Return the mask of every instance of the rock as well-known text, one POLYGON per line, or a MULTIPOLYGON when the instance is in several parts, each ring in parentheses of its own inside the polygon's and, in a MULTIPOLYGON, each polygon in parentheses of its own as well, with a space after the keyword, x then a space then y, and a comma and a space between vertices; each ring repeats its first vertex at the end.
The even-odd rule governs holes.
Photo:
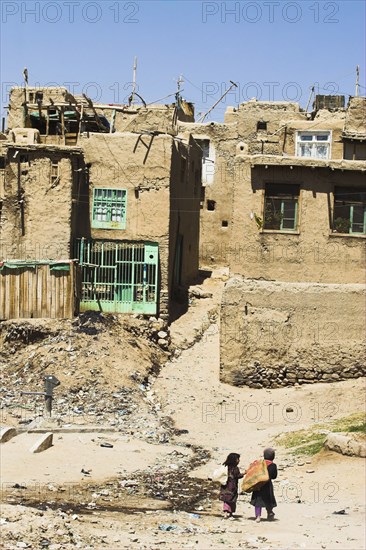
POLYGON ((168 347, 169 344, 167 340, 165 339, 163 339, 159 338, 158 341, 158 345, 164 348, 168 347))
POLYGON ((326 438, 324 445, 326 449, 345 455, 350 456, 356 456, 364 458, 366 457, 366 442, 364 436, 360 434, 356 433, 329 433, 326 438))
POLYGON ((37 453, 45 451, 53 445, 53 433, 49 432, 47 433, 42 435, 42 437, 38 439, 36 443, 31 447, 30 452, 33 453, 37 453))
POLYGON ((206 292, 202 290, 199 288, 193 288, 189 290, 189 293, 190 297, 193 297, 201 299, 212 298, 213 296, 213 294, 209 292, 206 292))
POLYGON ((17 435, 17 432, 15 428, 11 427, 4 427, 0 429, 0 443, 4 443, 8 441, 17 435))
POLYGON ((168 337, 168 333, 164 331, 162 331, 162 330, 158 332, 158 338, 161 339, 166 339, 168 337))

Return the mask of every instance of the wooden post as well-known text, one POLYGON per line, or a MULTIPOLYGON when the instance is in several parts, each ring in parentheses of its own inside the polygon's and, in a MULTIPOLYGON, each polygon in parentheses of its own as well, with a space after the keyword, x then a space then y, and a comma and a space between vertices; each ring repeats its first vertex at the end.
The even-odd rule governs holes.
POLYGON ((17 176, 18 190, 18 202, 20 207, 21 219, 21 233, 23 237, 25 234, 25 230, 24 209, 24 201, 22 196, 21 185, 21 170, 20 155, 20 151, 18 150, 17 176))
POLYGON ((61 107, 61 126, 62 134, 65 144, 65 132, 64 115, 64 107, 61 107))
POLYGON ((82 103, 81 107, 81 111, 79 121, 79 137, 81 134, 82 129, 82 125, 84 114, 84 106, 82 103))
POLYGON ((113 110, 112 113, 110 123, 110 133, 112 133, 114 129, 116 114, 116 110, 113 110))
POLYGON ((46 113, 47 111, 46 126, 46 136, 50 135, 49 134, 49 109, 47 106, 46 113))
POLYGON ((305 112, 308 112, 308 110, 312 96, 314 92, 315 88, 316 87, 312 86, 311 91, 308 102, 306 106, 305 112))

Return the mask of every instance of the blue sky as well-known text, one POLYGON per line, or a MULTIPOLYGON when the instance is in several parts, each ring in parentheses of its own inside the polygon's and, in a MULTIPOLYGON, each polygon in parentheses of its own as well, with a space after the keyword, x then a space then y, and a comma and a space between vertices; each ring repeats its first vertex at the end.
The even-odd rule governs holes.
POLYGON ((76 93, 85 93, 96 101, 124 103, 131 90, 133 58, 138 57, 137 81, 139 94, 149 103, 175 92, 178 75, 183 74, 183 96, 196 104, 196 113, 207 111, 227 88, 231 79, 239 85, 235 93, 231 93, 212 113, 210 120, 222 120, 225 107, 256 97, 263 100, 297 100, 304 107, 308 101, 310 86, 315 83, 317 93, 332 93, 355 94, 355 65, 360 64, 360 95, 365 95, 365 3, 360 0, 332 1, 280 0, 231 2, 213 1, 129 1, 107 0, 99 1, 77 0, 1 1, 1 60, 2 104, 7 104, 7 91, 11 84, 22 85, 23 67, 29 68, 29 85, 66 84, 76 93))

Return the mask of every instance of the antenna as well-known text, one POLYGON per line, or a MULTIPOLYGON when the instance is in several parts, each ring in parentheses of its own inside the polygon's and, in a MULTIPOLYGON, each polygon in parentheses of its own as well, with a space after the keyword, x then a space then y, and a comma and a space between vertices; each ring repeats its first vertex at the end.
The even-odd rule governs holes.
POLYGON ((136 94, 136 81, 137 63, 137 58, 135 55, 134 59, 133 72, 133 83, 131 96, 129 98, 129 105, 131 105, 133 103, 134 97, 136 94))
POLYGON ((230 80, 231 85, 227 90, 213 106, 197 121, 199 122, 203 122, 204 120, 208 115, 222 100, 230 91, 233 87, 237 87, 237 84, 234 82, 230 80))
POLYGON ((356 79, 355 96, 357 97, 359 94, 359 76, 360 68, 358 64, 356 67, 356 79))
POLYGON ((180 95, 182 90, 181 89, 181 85, 184 81, 182 75, 180 75, 177 81, 177 89, 176 98, 178 105, 181 99, 181 95, 180 95))
POLYGON ((315 89, 315 88, 314 84, 311 88, 311 90, 308 102, 306 106, 306 112, 307 114, 308 110, 311 100, 313 94, 315 89))

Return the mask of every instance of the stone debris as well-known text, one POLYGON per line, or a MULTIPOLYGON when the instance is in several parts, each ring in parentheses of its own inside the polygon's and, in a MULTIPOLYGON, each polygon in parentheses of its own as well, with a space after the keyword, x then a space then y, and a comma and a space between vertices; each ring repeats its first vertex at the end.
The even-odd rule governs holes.
POLYGON ((48 432, 40 437, 34 444, 30 449, 31 454, 32 453, 39 453, 44 451, 53 446, 53 433, 48 432))
POLYGON ((334 432, 327 435, 324 445, 326 449, 345 455, 350 456, 356 456, 364 458, 366 457, 366 440, 364 434, 358 433, 346 433, 334 432))
POLYGON ((17 432, 15 428, 9 427, 4 427, 0 429, 0 443, 4 443, 8 441, 17 435, 17 432))

